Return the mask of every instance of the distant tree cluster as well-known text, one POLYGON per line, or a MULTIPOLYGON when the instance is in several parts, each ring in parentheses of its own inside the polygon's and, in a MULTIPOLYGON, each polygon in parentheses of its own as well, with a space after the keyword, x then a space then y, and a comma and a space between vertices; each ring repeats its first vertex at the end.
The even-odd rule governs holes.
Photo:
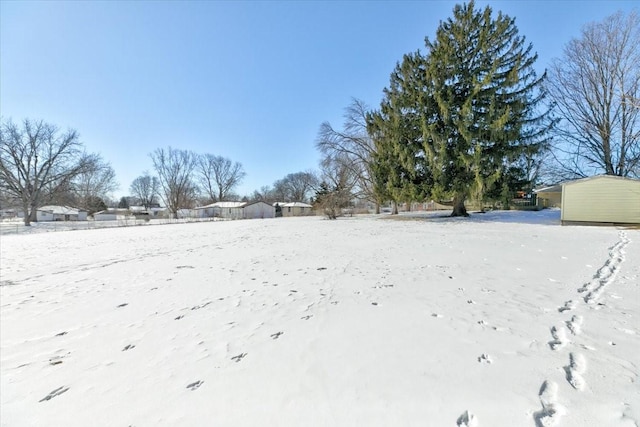
POLYGON ((640 176, 640 21, 636 11, 626 16, 620 13, 584 28, 581 39, 572 40, 565 49, 564 57, 553 62, 550 74, 537 75, 533 68, 538 56, 519 33, 514 19, 501 13, 494 14, 491 8, 477 9, 472 2, 454 7, 453 16, 441 22, 433 39, 425 39, 426 51, 406 54, 394 69, 379 108, 371 111, 361 101, 355 100, 346 110, 343 130, 335 130, 327 121, 320 126, 316 145, 321 154, 322 182, 318 196, 331 214, 354 199, 363 199, 377 205, 390 200, 397 214, 397 203, 434 200, 452 204, 452 216, 467 216, 465 202, 472 200, 483 206, 483 202, 501 200, 506 207, 514 191, 530 191, 544 180, 555 181, 601 173, 623 176, 640 176))

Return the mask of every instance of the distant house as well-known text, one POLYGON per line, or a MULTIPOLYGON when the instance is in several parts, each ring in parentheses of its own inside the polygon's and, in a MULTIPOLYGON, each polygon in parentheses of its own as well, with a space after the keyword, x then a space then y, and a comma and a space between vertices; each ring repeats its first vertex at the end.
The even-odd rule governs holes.
POLYGON ((261 201, 252 203, 242 202, 233 202, 226 201, 222 202, 218 202, 195 208, 196 216, 202 218, 208 218, 243 219, 270 218, 275 218, 275 208, 261 201))
POLYGON ((557 185, 537 189, 533 191, 537 196, 539 206, 544 208, 557 207, 561 207, 562 197, 562 183, 557 185))
POLYGON ((282 210, 282 217, 299 216, 306 216, 313 215, 313 208, 311 205, 301 202, 290 202, 286 203, 278 203, 282 210))
POLYGON ((628 224, 640 224, 640 180, 608 175, 599 175, 592 177, 562 183, 561 219, 563 224, 572 223, 605 223, 628 224))
POLYGON ((50 206, 44 206, 38 209, 36 213, 37 221, 87 221, 87 212, 83 210, 74 208, 73 207, 49 205, 50 206))
POLYGON ((128 215, 129 211, 126 209, 107 209, 99 212, 95 212, 92 216, 95 221, 112 221, 120 219, 128 215))

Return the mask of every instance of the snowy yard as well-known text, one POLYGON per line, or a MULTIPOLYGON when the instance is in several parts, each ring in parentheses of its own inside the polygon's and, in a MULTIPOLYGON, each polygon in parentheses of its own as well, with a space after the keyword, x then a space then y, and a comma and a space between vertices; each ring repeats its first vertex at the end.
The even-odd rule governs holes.
POLYGON ((233 221, 13 235, 2 235, 0 243, 0 425, 5 426, 463 426, 492 427, 548 426, 636 426, 640 424, 640 390, 638 374, 640 347, 640 230, 606 227, 560 227, 558 211, 489 213, 468 219, 357 217, 329 221, 318 217, 233 221))

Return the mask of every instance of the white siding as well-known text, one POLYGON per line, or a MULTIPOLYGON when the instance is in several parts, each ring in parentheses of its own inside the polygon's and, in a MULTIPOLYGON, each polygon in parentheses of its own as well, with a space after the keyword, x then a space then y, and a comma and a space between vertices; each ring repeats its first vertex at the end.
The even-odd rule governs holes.
POLYGON ((621 223, 640 223, 640 180, 635 180, 609 176, 599 176, 572 182, 563 185, 562 200, 562 210, 561 217, 562 221, 621 223))

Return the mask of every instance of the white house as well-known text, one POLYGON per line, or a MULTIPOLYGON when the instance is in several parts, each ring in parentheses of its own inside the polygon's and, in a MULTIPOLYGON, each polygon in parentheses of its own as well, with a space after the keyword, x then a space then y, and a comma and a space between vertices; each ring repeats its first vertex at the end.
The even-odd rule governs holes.
POLYGON ((270 218, 275 218, 275 207, 272 206, 262 201, 255 202, 246 204, 243 208, 244 214, 243 218, 247 219, 270 218))
POLYGON ((275 218, 275 208, 262 201, 249 203, 245 202, 233 202, 226 201, 222 202, 218 202, 195 208, 197 217, 204 218, 211 218, 213 217, 229 219, 244 219, 271 218, 275 218))
POLYGON ((197 218, 198 217, 204 218, 211 217, 216 217, 230 219, 240 219, 244 218, 244 214, 243 207, 248 204, 245 202, 234 202, 225 201, 213 203, 205 206, 195 208, 197 218))
POLYGON ((289 202, 287 203, 278 203, 282 209, 282 217, 297 216, 306 216, 313 215, 313 206, 302 202, 289 202))
POLYGON ((36 213, 37 221, 87 221, 87 211, 66 206, 60 206, 50 205, 48 206, 44 206, 38 209, 36 213))

